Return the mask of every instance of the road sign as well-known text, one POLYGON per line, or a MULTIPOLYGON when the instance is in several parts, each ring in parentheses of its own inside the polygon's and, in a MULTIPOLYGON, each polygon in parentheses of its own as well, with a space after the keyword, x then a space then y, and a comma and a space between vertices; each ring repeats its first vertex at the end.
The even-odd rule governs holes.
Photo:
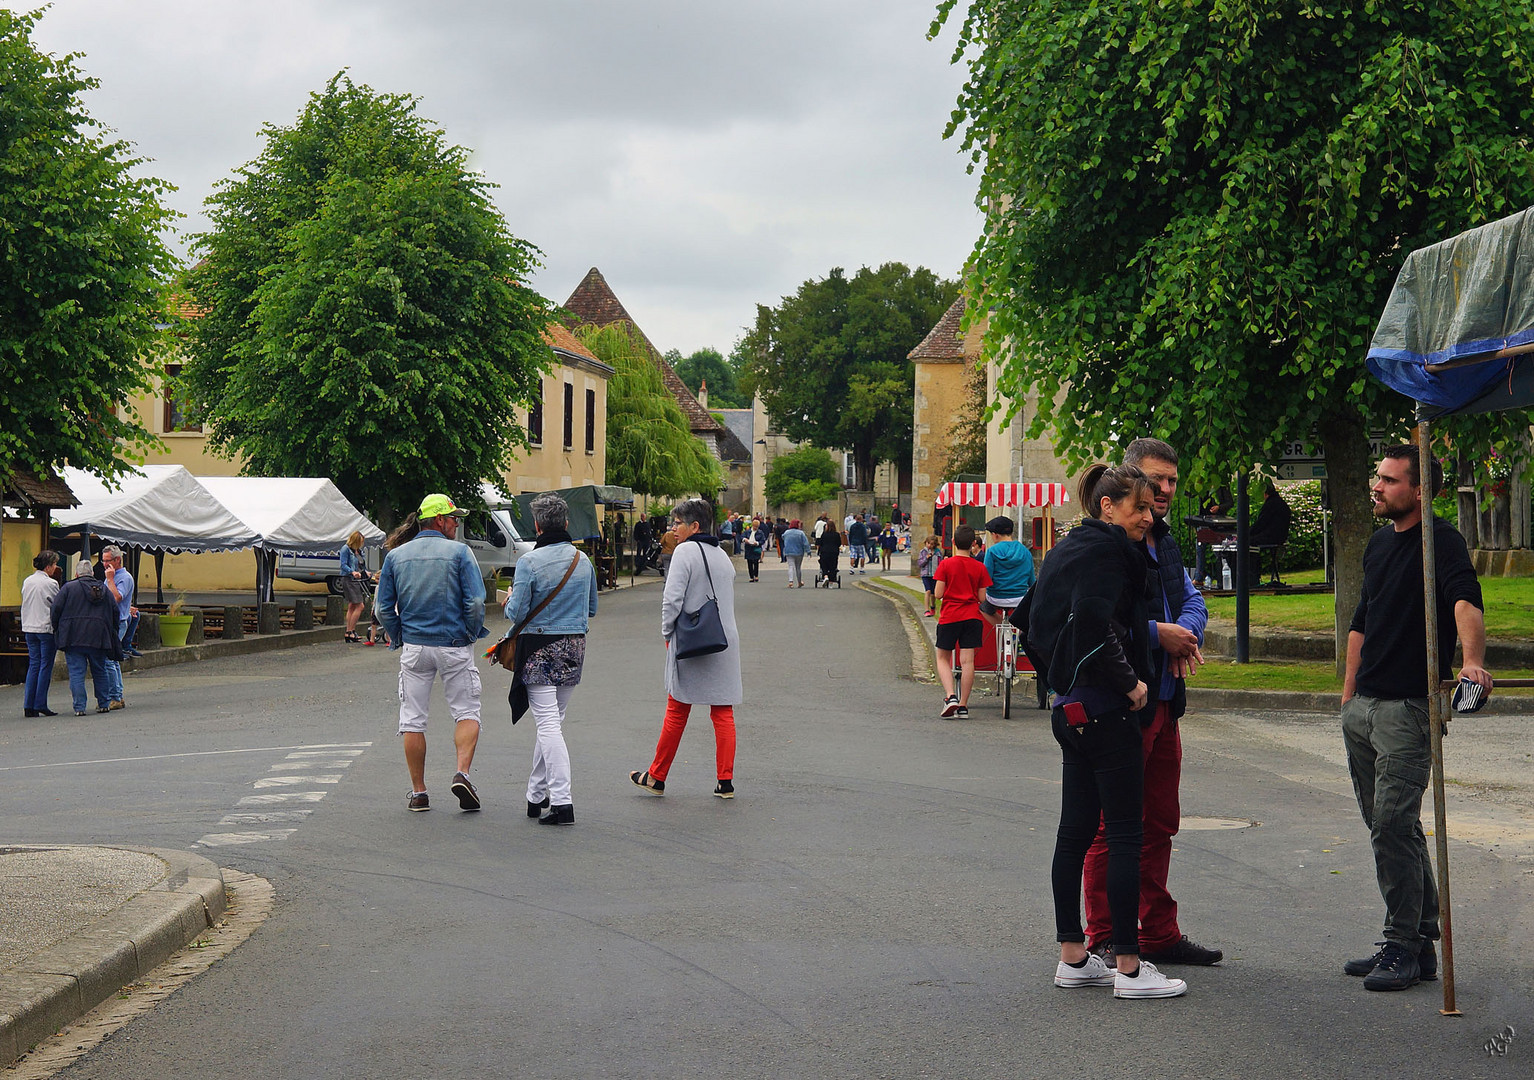
POLYGON ((1326 479, 1326 468, 1324 460, 1316 459, 1299 459, 1297 460, 1284 460, 1275 469, 1278 479, 1287 481, 1321 479, 1326 479))

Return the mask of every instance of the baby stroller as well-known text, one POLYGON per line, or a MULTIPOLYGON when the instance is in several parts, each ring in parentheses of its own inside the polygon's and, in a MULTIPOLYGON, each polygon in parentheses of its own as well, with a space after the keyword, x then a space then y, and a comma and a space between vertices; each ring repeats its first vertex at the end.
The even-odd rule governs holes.
POLYGON ((820 568, 817 573, 814 584, 818 588, 823 587, 829 589, 834 585, 839 591, 841 585, 838 566, 839 560, 839 551, 833 548, 819 555, 820 568))

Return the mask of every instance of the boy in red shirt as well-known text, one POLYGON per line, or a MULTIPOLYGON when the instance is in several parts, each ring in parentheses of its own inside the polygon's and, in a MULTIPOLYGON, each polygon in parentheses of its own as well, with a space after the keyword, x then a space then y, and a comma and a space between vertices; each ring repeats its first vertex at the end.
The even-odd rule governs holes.
POLYGON ((936 641, 937 671, 945 693, 945 700, 940 716, 961 719, 968 718, 967 702, 974 684, 975 652, 982 644, 983 634, 980 604, 986 600, 986 589, 993 583, 983 564, 971 555, 977 535, 970 525, 961 525, 954 532, 954 557, 942 561, 935 572, 935 595, 942 602, 936 641), (959 694, 954 694, 954 657, 957 650, 961 671, 959 694))

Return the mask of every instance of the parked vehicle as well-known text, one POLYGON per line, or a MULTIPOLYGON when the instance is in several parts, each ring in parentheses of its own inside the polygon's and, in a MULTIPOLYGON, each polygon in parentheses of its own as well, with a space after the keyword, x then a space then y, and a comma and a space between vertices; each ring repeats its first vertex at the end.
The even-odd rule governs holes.
MULTIPOLYGON (((337 554, 323 555, 282 555, 278 557, 277 578, 309 583, 324 583, 331 595, 342 595, 339 558, 337 554)), ((380 547, 368 547, 363 552, 364 563, 371 574, 376 574, 381 566, 383 553, 380 547)))

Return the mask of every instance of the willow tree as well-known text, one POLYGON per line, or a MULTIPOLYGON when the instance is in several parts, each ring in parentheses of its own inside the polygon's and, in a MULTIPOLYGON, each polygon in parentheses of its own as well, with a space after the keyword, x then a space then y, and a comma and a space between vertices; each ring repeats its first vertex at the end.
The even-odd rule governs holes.
POLYGON ((607 389, 606 476, 610 483, 626 486, 641 494, 674 498, 700 493, 712 502, 723 484, 719 464, 691 431, 679 406, 667 390, 651 349, 641 334, 625 322, 599 327, 587 326, 576 331, 579 339, 593 354, 616 370, 607 389))
MULTIPOLYGON (((1338 611, 1344 627, 1359 594, 1362 548, 1370 531, 1368 430, 1403 430, 1410 404, 1365 376, 1366 347, 1405 253, 1534 202, 1534 9, 1497 0, 1415 0, 1335 6, 1244 0, 1225 2, 1102 4, 1095 0, 972 0, 962 21, 955 59, 969 70, 948 135, 959 135, 980 174, 978 202, 986 217, 966 281, 990 315, 987 347, 1002 365, 998 387, 1016 402, 1036 390, 1039 409, 1030 434, 1049 433, 1076 464, 1143 433, 1166 437, 1184 450, 1184 476, 1207 489, 1256 463, 1275 462, 1285 442, 1318 440, 1325 454, 1339 550, 1338 611)), ((931 32, 938 33, 957 3, 943 0, 931 32)))

